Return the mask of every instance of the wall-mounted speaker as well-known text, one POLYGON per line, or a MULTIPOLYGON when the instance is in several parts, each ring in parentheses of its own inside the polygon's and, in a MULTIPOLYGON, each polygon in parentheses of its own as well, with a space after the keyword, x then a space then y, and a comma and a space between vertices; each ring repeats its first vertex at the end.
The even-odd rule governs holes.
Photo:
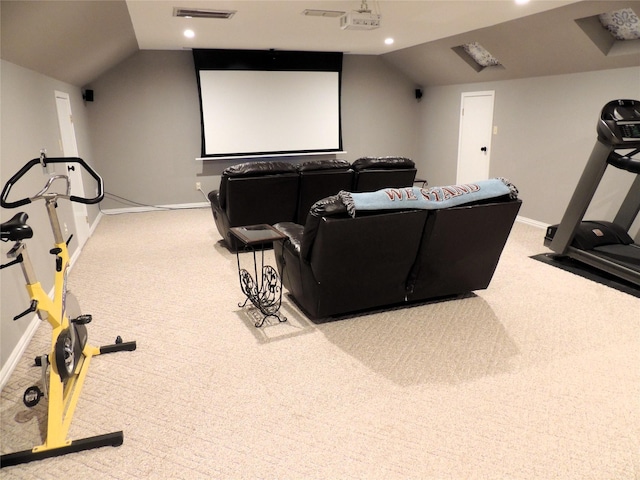
POLYGON ((418 89, 420 88, 416 89, 415 90, 415 98, 418 100, 422 98, 423 94, 423 93, 422 89, 418 89))
POLYGON ((94 92, 92 89, 88 89, 84 91, 83 95, 83 99, 87 102, 93 102, 94 100, 94 92))

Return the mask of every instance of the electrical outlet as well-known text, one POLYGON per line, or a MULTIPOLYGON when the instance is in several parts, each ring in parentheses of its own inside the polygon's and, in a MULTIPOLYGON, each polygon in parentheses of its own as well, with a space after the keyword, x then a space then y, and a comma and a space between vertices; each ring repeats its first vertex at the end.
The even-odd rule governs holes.
POLYGON ((195 190, 197 191, 201 190, 201 182, 196 182, 195 186, 195 190))

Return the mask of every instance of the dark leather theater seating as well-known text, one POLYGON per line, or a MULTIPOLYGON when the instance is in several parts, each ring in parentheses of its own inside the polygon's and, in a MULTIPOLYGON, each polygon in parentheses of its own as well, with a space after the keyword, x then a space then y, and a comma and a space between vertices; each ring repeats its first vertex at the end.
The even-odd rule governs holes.
POLYGON ((356 192, 363 192, 376 191, 388 187, 408 187, 413 186, 417 171, 414 162, 408 158, 387 156, 388 157, 363 157, 356 160, 352 163, 352 167, 355 173, 353 191, 356 192))
POLYGON ((319 161, 307 161, 296 166, 299 173, 299 189, 297 209, 295 223, 304 224, 310 208, 317 201, 328 196, 336 194, 341 190, 351 191, 353 181, 353 171, 349 162, 342 160, 323 160, 319 161))
POLYGON ((286 221, 304 224, 310 208, 316 201, 340 191, 356 191, 358 181, 368 186, 394 187, 411 186, 416 173, 415 165, 411 160, 400 157, 369 157, 353 162, 360 171, 356 172, 346 160, 330 159, 313 160, 295 164, 279 161, 259 161, 242 163, 225 169, 222 175, 219 189, 211 191, 208 196, 217 228, 228 248, 232 251, 237 251, 237 240, 230 235, 230 228, 240 226, 259 224, 273 224, 286 221))
POLYGON ((374 308, 397 305, 460 294, 488 287, 521 204, 521 200, 505 198, 487 200, 471 205, 432 210, 386 210, 365 212, 351 218, 336 195, 315 203, 304 226, 288 222, 276 224, 275 228, 288 235, 288 239, 274 244, 276 262, 285 287, 296 302, 310 318, 319 319, 374 308))
POLYGON ((282 221, 291 221, 295 216, 298 198, 298 175, 295 165, 283 162, 257 162, 235 165, 224 170, 221 180, 220 189, 213 191, 208 194, 217 228, 229 248, 234 251, 238 249, 237 241, 230 233, 231 227, 266 223, 270 225, 282 221))

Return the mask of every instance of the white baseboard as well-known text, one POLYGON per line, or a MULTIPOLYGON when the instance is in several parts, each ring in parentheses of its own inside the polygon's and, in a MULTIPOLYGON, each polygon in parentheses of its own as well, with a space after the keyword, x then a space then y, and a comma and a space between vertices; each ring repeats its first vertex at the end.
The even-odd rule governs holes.
POLYGON ((548 224, 534 220, 525 217, 519 216, 517 216, 516 219, 518 222, 533 226, 541 229, 546 230, 548 226, 548 224))
POLYGON ((102 212, 99 212, 96 218, 90 228, 89 233, 89 238, 92 236, 95 231, 95 230, 102 219, 103 215, 102 212))
POLYGON ((207 202, 196 202, 198 203, 179 204, 169 205, 147 206, 134 207, 114 209, 103 209, 100 213, 107 215, 129 213, 137 213, 153 211, 172 210, 186 209, 203 208, 209 208, 210 204, 207 202))
MULTIPOLYGON (((70 258, 70 271, 71 271, 75 263, 79 257, 83 249, 84 245, 80 245, 73 254, 70 258)), ((102 218, 102 212, 100 212, 96 218, 93 223, 89 228, 89 232, 86 242, 92 236, 97 226, 102 218)))

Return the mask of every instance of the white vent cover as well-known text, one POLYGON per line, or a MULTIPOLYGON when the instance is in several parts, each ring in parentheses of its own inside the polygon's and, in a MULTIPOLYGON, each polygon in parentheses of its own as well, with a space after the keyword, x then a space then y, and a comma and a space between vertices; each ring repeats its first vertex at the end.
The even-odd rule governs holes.
POLYGON ((232 10, 214 10, 206 9, 190 8, 174 7, 173 15, 177 17, 194 18, 201 18, 224 19, 230 19, 238 11, 232 10))

